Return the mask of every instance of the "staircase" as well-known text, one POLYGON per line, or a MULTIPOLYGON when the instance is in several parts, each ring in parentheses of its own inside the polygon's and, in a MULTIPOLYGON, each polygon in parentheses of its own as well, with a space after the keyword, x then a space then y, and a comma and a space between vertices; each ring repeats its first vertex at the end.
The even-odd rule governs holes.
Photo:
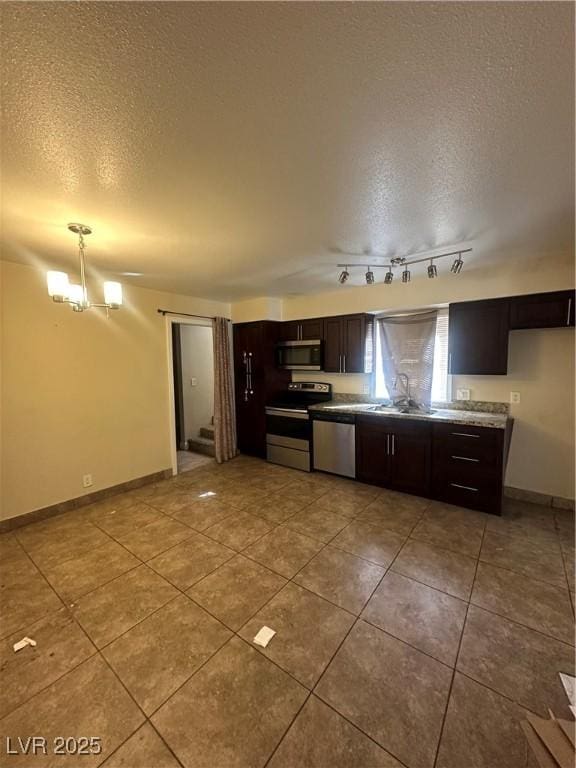
POLYGON ((200 428, 198 436, 188 440, 188 450, 192 452, 199 453, 213 457, 215 456, 214 432, 213 419, 212 417, 211 424, 200 428))

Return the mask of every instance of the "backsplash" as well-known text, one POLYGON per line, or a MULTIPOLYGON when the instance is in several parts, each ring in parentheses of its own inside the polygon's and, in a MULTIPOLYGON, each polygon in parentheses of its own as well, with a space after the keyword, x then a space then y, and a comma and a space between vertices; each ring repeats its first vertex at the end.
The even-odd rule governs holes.
MULTIPOLYGON (((432 402, 432 407, 438 409, 446 409, 468 411, 507 415, 509 412, 509 403, 497 402, 475 401, 470 400, 468 401, 453 401, 449 403, 441 402, 432 402)), ((390 401, 384 398, 376 398, 366 394, 353 394, 347 393, 333 392, 333 400, 344 403, 349 403, 378 402, 385 403, 390 401)))

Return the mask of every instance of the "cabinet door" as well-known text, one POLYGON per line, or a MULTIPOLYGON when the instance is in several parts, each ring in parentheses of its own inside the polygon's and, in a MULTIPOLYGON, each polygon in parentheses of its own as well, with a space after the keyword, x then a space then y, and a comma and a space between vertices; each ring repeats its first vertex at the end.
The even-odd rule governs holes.
POLYGON ((431 452, 432 441, 430 424, 416 421, 410 422, 396 420, 398 424, 389 427, 391 432, 390 447, 390 476, 388 486, 397 490, 421 496, 428 496, 431 488, 431 452))
POLYGON ((322 318, 317 318, 300 321, 301 340, 322 340, 323 338, 324 322, 322 318))
POLYGON ((355 316, 343 316, 342 321, 343 367, 343 372, 350 373, 365 373, 366 335, 366 321, 364 315, 357 315, 355 316))
POLYGON ((289 321, 287 322, 283 322, 279 324, 278 335, 279 341, 291 341, 298 340, 299 334, 299 321, 289 321))
POLYGON ((324 363, 323 370, 327 372, 333 372, 337 373, 341 372, 342 346, 342 318, 338 317, 324 319, 324 363))
POLYGON ((549 328, 574 326, 574 291, 561 291, 559 292, 546 293, 512 297, 510 301, 510 329, 549 328))
POLYGON ((449 373, 454 374, 487 375, 507 374, 509 319, 509 299, 490 300, 453 304, 449 305, 449 373))
POLYGON ((390 440, 389 432, 378 420, 359 417, 356 424, 356 479, 375 485, 388 486, 390 478, 390 465, 388 451, 390 440))

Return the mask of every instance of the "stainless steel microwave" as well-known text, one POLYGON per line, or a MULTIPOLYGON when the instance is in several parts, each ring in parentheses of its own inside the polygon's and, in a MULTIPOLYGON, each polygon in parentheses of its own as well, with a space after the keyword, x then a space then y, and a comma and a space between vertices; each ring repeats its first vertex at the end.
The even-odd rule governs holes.
POLYGON ((278 343, 276 349, 276 359, 277 367, 289 370, 304 370, 308 371, 315 370, 322 371, 323 363, 323 346, 321 340, 302 340, 298 341, 290 341, 278 343))

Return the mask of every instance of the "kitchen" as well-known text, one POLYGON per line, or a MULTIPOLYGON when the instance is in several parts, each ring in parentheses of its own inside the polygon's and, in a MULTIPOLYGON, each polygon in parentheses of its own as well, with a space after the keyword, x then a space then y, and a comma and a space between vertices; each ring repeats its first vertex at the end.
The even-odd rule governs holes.
MULTIPOLYGON (((368 394, 335 392, 324 374, 337 374, 340 380, 357 373, 371 378, 376 364, 383 365, 377 344, 377 313, 364 313, 331 317, 284 321, 262 321, 234 324, 236 399, 239 448, 242 452, 305 471, 323 471, 386 488, 499 515, 504 494, 553 505, 570 502, 529 489, 506 488, 506 470, 515 422, 507 402, 471 401, 469 390, 457 392, 465 397, 447 402, 420 402, 412 398, 410 375, 396 367, 392 372, 393 398, 384 399, 368 394)), ((453 303, 448 306, 448 376, 507 376, 509 340, 516 332, 547 329, 551 334, 574 328, 574 293, 568 290, 453 303)), ((422 309, 393 315, 397 320, 422 316, 422 309)))

